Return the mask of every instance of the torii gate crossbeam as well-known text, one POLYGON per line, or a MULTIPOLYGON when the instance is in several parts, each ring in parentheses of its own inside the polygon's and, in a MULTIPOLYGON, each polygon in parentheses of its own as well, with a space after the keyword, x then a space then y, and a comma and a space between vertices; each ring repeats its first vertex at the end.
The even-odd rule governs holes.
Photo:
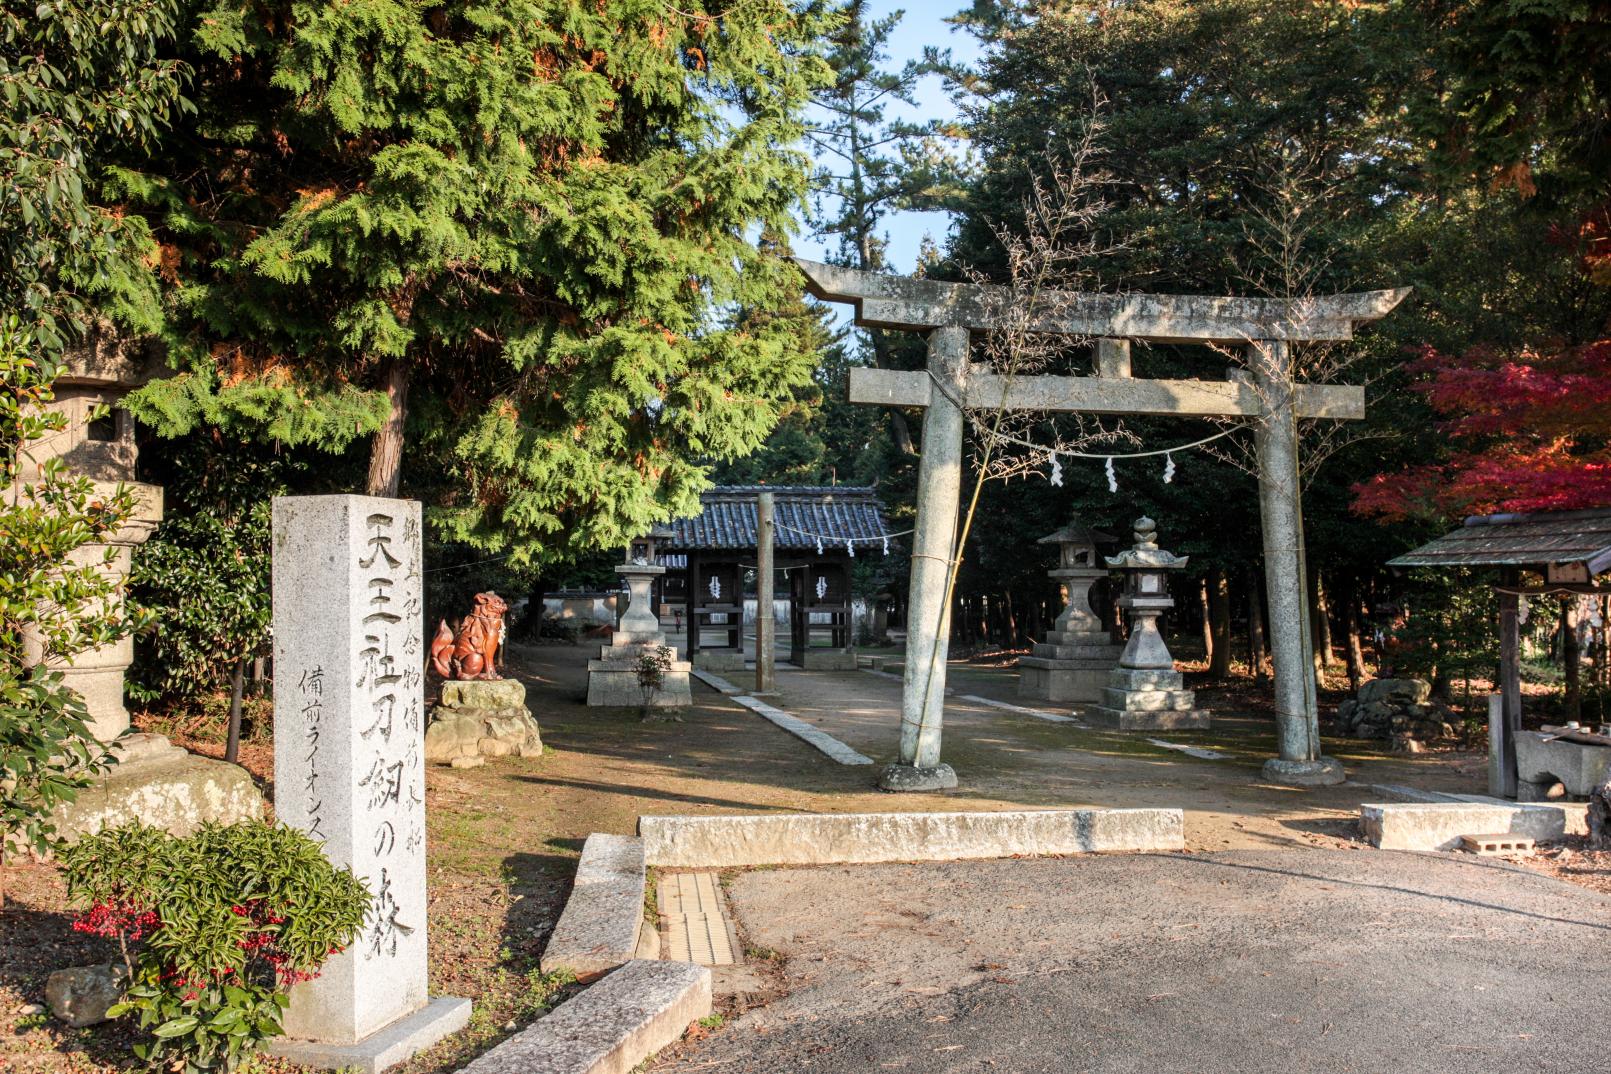
POLYGON ((1287 349, 1293 341, 1350 340, 1356 326, 1385 316, 1409 293, 1407 288, 1297 300, 1140 294, 1122 295, 1059 293, 1045 297, 1046 314, 1031 330, 1098 340, 1096 377, 1022 376, 1009 380, 969 365, 970 331, 991 329, 1019 298, 1010 289, 904 278, 796 259, 812 294, 825 301, 855 304, 857 325, 928 333, 927 371, 851 370, 849 401, 925 408, 910 586, 899 763, 886 768, 880 784, 889 790, 926 790, 955 785, 955 774, 939 760, 950 612, 945 595, 960 507, 964 417, 954 398, 968 407, 1116 414, 1259 418, 1255 434, 1278 721, 1279 756, 1265 764, 1266 778, 1294 784, 1336 783, 1344 779, 1341 765, 1320 753, 1307 601, 1298 463, 1298 418, 1362 419, 1365 413, 1362 387, 1293 383, 1287 349), (1251 375, 1237 371, 1224 381, 1142 379, 1131 376, 1130 342, 1136 340, 1246 347, 1251 375))

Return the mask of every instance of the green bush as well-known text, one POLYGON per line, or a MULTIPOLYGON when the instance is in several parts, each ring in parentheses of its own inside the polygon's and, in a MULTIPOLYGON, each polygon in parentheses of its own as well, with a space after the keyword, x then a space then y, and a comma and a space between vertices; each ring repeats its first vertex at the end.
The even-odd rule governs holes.
POLYGON ((317 844, 298 830, 254 820, 230 825, 207 825, 183 839, 137 823, 89 836, 63 853, 69 896, 81 910, 75 929, 118 940, 129 976, 128 994, 109 1012, 115 1017, 133 1013, 149 1038, 134 1047, 138 1058, 187 1071, 233 1070, 266 1039, 279 1034, 289 987, 316 976, 327 959, 351 944, 360 931, 372 897, 351 870, 333 867, 317 844))

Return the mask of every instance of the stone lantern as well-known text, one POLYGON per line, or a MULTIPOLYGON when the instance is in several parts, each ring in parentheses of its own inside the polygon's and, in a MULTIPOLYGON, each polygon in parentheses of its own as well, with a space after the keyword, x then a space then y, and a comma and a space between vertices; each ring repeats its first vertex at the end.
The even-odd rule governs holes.
POLYGON ((1105 560, 1109 567, 1125 573, 1126 585, 1118 605, 1128 614, 1132 630, 1117 667, 1111 672, 1099 706, 1089 716, 1098 725, 1126 730, 1139 729, 1206 728, 1209 724, 1208 712, 1195 708, 1194 692, 1183 688, 1183 681, 1157 627, 1157 618, 1174 606, 1167 587, 1168 572, 1186 567, 1189 557, 1178 557, 1157 547, 1156 522, 1144 516, 1135 522, 1135 546, 1105 560))
POLYGON ((1019 696, 1031 699, 1071 702, 1099 702, 1111 671, 1118 661, 1121 649, 1090 607, 1090 592, 1095 583, 1108 575, 1100 561, 1096 545, 1096 535, 1075 516, 1066 526, 1040 539, 1038 543, 1059 546, 1059 564, 1047 573, 1067 590, 1067 602, 1044 641, 1036 644, 1032 655, 1019 659, 1019 696))
MULTIPOLYGON (((73 802, 60 805, 52 818, 59 834, 67 839, 133 820, 183 836, 207 820, 222 823, 263 816, 263 801, 248 772, 235 765, 188 753, 155 733, 129 733, 130 717, 124 703, 124 676, 133 661, 133 638, 75 654, 60 667, 64 684, 83 698, 92 735, 107 745, 117 762, 81 790, 73 802)), ((161 373, 162 360, 146 346, 102 331, 67 353, 54 386, 50 409, 66 415, 66 427, 34 445, 19 470, 12 497, 21 495, 20 486, 39 480, 44 462, 59 457, 68 471, 109 492, 121 485, 133 490, 138 504, 134 515, 101 542, 83 545, 71 554, 75 565, 96 564, 122 584, 127 580, 134 550, 150 537, 163 516, 163 488, 134 481, 137 452, 133 416, 118 406, 128 393, 161 373)), ((41 653, 36 639, 24 638, 31 659, 41 653)))
POLYGON ((656 544, 675 535, 669 528, 657 527, 632 541, 626 551, 626 561, 615 568, 628 588, 628 604, 608 645, 601 647, 599 658, 589 661, 588 706, 632 706, 675 707, 691 705, 690 663, 673 659, 670 668, 663 673, 661 686, 646 699, 639 681, 636 665, 641 657, 667 644, 653 605, 652 592, 654 581, 666 573, 666 568, 655 562, 656 544))

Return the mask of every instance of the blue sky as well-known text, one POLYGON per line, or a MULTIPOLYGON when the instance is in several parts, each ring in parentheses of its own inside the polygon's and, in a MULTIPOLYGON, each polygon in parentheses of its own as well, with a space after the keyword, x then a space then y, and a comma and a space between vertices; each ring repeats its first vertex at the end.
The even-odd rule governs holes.
MULTIPOLYGON (((867 6, 872 17, 881 18, 896 10, 905 10, 905 15, 890 37, 888 68, 897 69, 911 59, 919 59, 927 45, 951 50, 954 59, 971 63, 979 54, 976 39, 949 26, 943 20, 962 6, 959 2, 930 5, 920 3, 897 4, 886 0, 872 0, 867 6)), ((884 224, 890 244, 887 254, 893 272, 911 273, 923 238, 927 234, 942 243, 948 231, 950 214, 906 212, 886 218, 884 224)), ((915 94, 916 108, 897 105, 889 115, 914 121, 957 117, 957 111, 938 76, 923 79, 915 94)), ((824 245, 804 229, 794 242, 795 251, 802 256, 820 259, 826 251, 824 245)))

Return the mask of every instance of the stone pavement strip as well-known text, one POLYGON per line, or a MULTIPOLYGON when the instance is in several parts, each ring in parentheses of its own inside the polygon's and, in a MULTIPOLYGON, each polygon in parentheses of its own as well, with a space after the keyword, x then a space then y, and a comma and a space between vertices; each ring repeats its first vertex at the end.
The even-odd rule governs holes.
POLYGON ((540 967, 544 973, 570 969, 581 981, 596 977, 635 957, 644 913, 646 874, 643 840, 634 837, 594 833, 586 839, 568 901, 541 955, 540 967))
POLYGON ((460 1074, 629 1074, 647 1057, 680 1039, 692 1022, 710 1015, 712 1007, 711 973, 707 968, 684 962, 634 960, 620 967, 589 988, 463 1068, 460 1074))
POLYGON ((752 696, 734 696, 732 700, 806 742, 834 761, 847 765, 872 765, 874 761, 827 733, 752 696))

